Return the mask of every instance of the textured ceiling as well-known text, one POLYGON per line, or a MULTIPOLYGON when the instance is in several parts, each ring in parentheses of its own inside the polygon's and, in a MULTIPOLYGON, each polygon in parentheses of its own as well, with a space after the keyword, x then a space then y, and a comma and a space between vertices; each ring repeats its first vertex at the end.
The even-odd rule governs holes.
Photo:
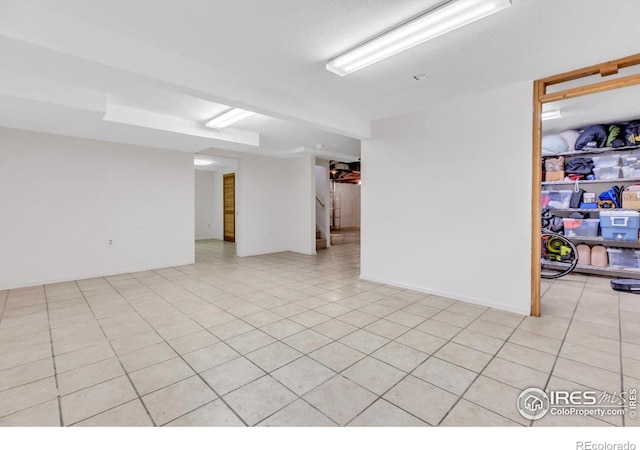
MULTIPOLYGON (((273 122, 260 118, 236 125, 240 131, 259 133, 265 150, 275 153, 322 143, 336 152, 355 154, 360 150, 358 141, 345 137, 368 138, 371 120, 413 111, 441 101, 480 93, 640 52, 640 29, 624 19, 640 16, 640 0, 512 0, 513 7, 342 78, 323 69, 326 61, 367 39, 438 4, 442 0, 172 0, 129 0, 125 1, 69 0, 4 0, 0 5, 1 69, 24 75, 41 77, 59 84, 116 96, 118 102, 148 111, 187 118, 196 122, 209 113, 215 104, 242 107, 273 118, 273 122), (411 75, 424 72, 428 79, 416 82, 411 75), (167 93, 155 96, 153 88, 167 93)), ((201 138, 186 136, 191 151, 203 151, 201 138)), ((28 102, 21 102, 25 123, 30 121, 28 102)), ((231 149, 221 141, 209 146, 231 149)), ((158 141, 158 130, 149 132, 158 141)))

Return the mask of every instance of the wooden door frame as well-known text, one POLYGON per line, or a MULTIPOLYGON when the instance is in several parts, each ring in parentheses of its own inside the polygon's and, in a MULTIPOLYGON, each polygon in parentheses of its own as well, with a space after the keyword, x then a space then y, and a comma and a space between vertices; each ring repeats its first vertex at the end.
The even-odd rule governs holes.
POLYGON ((235 173, 230 173, 226 174, 223 174, 223 235, 223 240, 229 242, 236 242, 236 221, 235 219, 236 215, 235 210, 236 212, 235 187, 235 173), (231 177, 233 178, 233 184, 234 188, 233 197, 234 208, 233 215, 233 231, 234 235, 232 240, 227 239, 226 232, 226 227, 225 194, 226 189, 225 184, 225 180, 231 177))
POLYGON ((531 259, 531 316, 540 316, 540 287, 541 229, 540 208, 542 153, 541 154, 542 128, 541 112, 542 104, 577 97, 640 84, 640 74, 630 75, 580 86, 551 93, 547 93, 547 88, 550 86, 599 74, 604 77, 616 74, 622 68, 640 65, 640 53, 626 57, 583 68, 534 81, 533 90, 533 117, 532 196, 532 231, 531 242, 532 246, 531 259))

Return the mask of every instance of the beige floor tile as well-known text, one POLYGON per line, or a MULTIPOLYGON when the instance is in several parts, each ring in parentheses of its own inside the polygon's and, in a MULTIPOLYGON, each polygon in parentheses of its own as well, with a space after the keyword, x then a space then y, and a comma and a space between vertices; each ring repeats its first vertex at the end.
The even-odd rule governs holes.
POLYGON ((494 358, 484 370, 481 375, 483 375, 511 386, 523 390, 530 387, 536 387, 543 389, 549 377, 547 373, 543 372, 499 358, 494 358))
POLYGON ((335 375, 335 372, 310 358, 305 356, 292 362, 289 364, 275 371, 271 374, 273 377, 292 391, 299 395, 303 395, 335 375))
POLYGON ((79 422, 73 425, 77 427, 137 427, 152 426, 154 425, 139 399, 134 400, 111 409, 79 422))
POLYGON ((553 371, 554 376, 578 383, 591 388, 609 392, 619 392, 621 389, 621 383, 620 374, 591 366, 578 362, 559 357, 553 371))
POLYGON ((237 319, 217 325, 216 325, 208 329, 216 336, 222 340, 226 340, 240 335, 246 333, 255 329, 253 326, 241 320, 237 319))
POLYGON ((199 408, 166 424, 165 426, 178 427, 192 427, 196 426, 203 427, 241 427, 246 425, 226 406, 222 400, 218 399, 199 408))
POLYGON ((313 330, 318 332, 332 339, 337 340, 354 331, 357 330, 357 327, 337 319, 333 319, 328 321, 327 321, 313 327, 313 330))
POLYGON ((203 405, 212 401, 217 397, 213 391, 197 376, 193 376, 142 397, 143 401, 157 425, 163 425, 172 420, 198 408, 203 405))
POLYGON ((264 371, 247 359, 239 357, 230 361, 208 370, 201 373, 202 378, 213 388, 218 395, 222 396, 255 380, 265 375, 264 371))
POLYGON ((285 338, 305 330, 305 327, 299 324, 288 319, 284 319, 267 325, 262 327, 261 326, 261 330, 275 338, 281 340, 285 338))
POLYGON ((497 324, 478 319, 476 320, 467 327, 467 330, 470 330, 500 339, 505 340, 513 333, 514 329, 510 327, 497 324))
POLYGON ((335 303, 330 303, 315 309, 316 312, 323 314, 330 317, 334 318, 347 313, 351 311, 351 309, 341 305, 333 304, 335 303))
POLYGON ((447 312, 454 313, 470 317, 475 319, 485 313, 489 308, 483 306, 475 305, 463 302, 457 302, 446 309, 447 312))
POLYGON ((480 375, 474 382, 464 395, 464 399, 518 423, 527 427, 530 421, 524 418, 517 410, 517 399, 521 392, 521 390, 480 375))
POLYGON ((292 347, 305 354, 312 352, 332 342, 330 338, 322 334, 312 330, 306 330, 284 339, 283 342, 292 347))
POLYGON ((465 327, 469 325, 474 319, 474 318, 464 315, 451 312, 446 310, 439 313, 432 317, 433 320, 445 323, 459 327, 465 327))
POLYGON ((477 376, 478 374, 474 372, 434 357, 432 357, 412 371, 412 375, 459 396, 463 394, 477 376))
POLYGON ((348 313, 340 316, 337 319, 343 322, 345 322, 356 327, 364 327, 379 319, 377 317, 370 314, 365 313, 361 311, 352 311, 348 313))
POLYGON ((420 315, 419 315, 401 310, 393 313, 385 317, 385 321, 386 320, 402 325, 409 328, 412 328, 425 321, 427 319, 420 315))
POLYGON ((44 359, 0 371, 0 391, 2 391, 13 388, 49 377, 54 376, 53 358, 49 357, 44 359))
POLYGON ((224 342, 219 342, 212 345, 187 354, 183 356, 185 360, 195 371, 199 373, 217 366, 236 358, 241 355, 224 342))
POLYGON ((130 373, 130 378, 140 396, 144 395, 195 375, 194 371, 180 358, 174 358, 149 367, 130 373))
POLYGON ((621 371, 619 355, 613 354, 574 344, 570 342, 564 342, 561 349, 560 356, 564 358, 619 373, 621 371))
POLYGON ((507 342, 497 354, 496 356, 519 364, 528 367, 547 373, 550 373, 555 362, 556 357, 553 355, 509 342, 507 342))
POLYGON ((425 319, 430 318, 439 313, 442 309, 434 308, 420 303, 416 303, 406 307, 402 311, 407 313, 425 318, 425 319))
POLYGON ((498 427, 521 426, 521 424, 508 419, 468 401, 461 399, 447 415, 440 425, 445 426, 468 427, 498 427))
POLYGON ((382 395, 390 388, 401 380, 406 374, 406 373, 376 359, 370 357, 366 357, 344 371, 342 375, 354 382, 378 395, 382 395))
POLYGON ((544 316, 540 317, 526 317, 517 329, 526 331, 544 336, 562 340, 564 337, 568 328, 570 320, 551 316, 544 316))
POLYGON ((25 348, 43 345, 50 345, 50 336, 49 329, 37 332, 13 337, 0 337, 0 355, 25 348))
POLYGON ((172 348, 166 343, 163 342, 118 356, 126 371, 130 373, 156 364, 176 357, 178 356, 172 348))
POLYGON ((376 396, 370 392, 349 380, 339 375, 337 375, 308 393, 303 398, 313 406, 322 412, 339 425, 345 425, 376 400, 376 396))
POLYGON ((61 373, 98 362, 115 356, 114 352, 109 344, 98 344, 100 345, 89 347, 61 355, 55 356, 56 372, 61 373))
POLYGON ((342 344, 338 342, 334 342, 309 354, 308 356, 337 372, 340 372, 366 356, 365 354, 342 344))
POLYGON ((441 420, 454 404, 459 397, 417 378, 410 375, 403 380, 383 396, 384 399, 419 418, 431 425, 438 425, 441 420))
POLYGON ((168 340, 169 345, 179 354, 183 355, 213 344, 220 340, 207 330, 201 330, 194 333, 168 340))
POLYGON ((302 353, 280 342, 276 342, 246 355, 247 358, 267 372, 270 372, 277 369, 302 356, 302 353))
POLYGON ((503 346, 505 342, 504 340, 493 337, 477 332, 465 329, 452 339, 453 342, 493 355, 503 346))
POLYGON ((478 351, 462 345, 451 342, 449 342, 433 355, 439 358, 478 373, 486 366, 492 357, 492 356, 486 353, 478 351))
POLYGON ((272 309, 272 313, 273 312, 283 317, 288 318, 308 311, 308 308, 295 304, 287 304, 272 309))
POLYGON ((410 328, 406 326, 384 319, 380 319, 364 327, 364 329, 371 332, 384 337, 388 339, 395 339, 410 330, 410 328))
POLYGON ((418 301, 418 303, 435 308, 441 310, 447 308, 457 302, 454 300, 434 295, 432 295, 418 301))
POLYGON ((161 335, 165 339, 171 339, 193 333, 202 329, 202 326, 191 320, 186 321, 182 321, 178 323, 168 325, 161 327, 156 328, 157 333, 161 335))
POLYGON ((119 361, 117 358, 110 358, 105 360, 62 373, 58 375, 58 388, 61 396, 87 388, 124 375, 125 374, 119 361))
POLYGON ((134 390, 126 376, 122 376, 62 397, 61 398, 61 407, 64 425, 70 425, 132 400, 137 397, 134 390))
POLYGON ((462 328, 442 322, 437 321, 435 320, 429 319, 416 327, 416 330, 435 336, 448 340, 454 337, 458 333, 462 330, 462 328))
POLYGON ((525 317, 525 316, 504 311, 501 311, 493 309, 490 309, 484 313, 480 317, 480 319, 486 321, 500 325, 506 326, 514 328, 518 326, 522 321, 525 317))
POLYGON ((359 351, 366 354, 370 354, 371 353, 389 342, 389 339, 362 329, 354 332, 340 339, 339 342, 359 351))
POLYGON ((406 345, 427 354, 431 354, 435 352, 448 342, 447 341, 438 337, 415 330, 411 330, 398 338, 396 342, 406 345))
POLYGON ((35 382, 3 391, 0 395, 0 417, 15 413, 56 398, 57 396, 57 391, 54 377, 50 377, 35 382))
POLYGON ((267 334, 259 330, 254 330, 227 340, 226 343, 242 354, 246 354, 275 342, 275 339, 267 334))
POLYGON ((349 423, 350 427, 420 427, 430 426, 427 423, 393 405, 385 400, 379 399, 349 423))
POLYGON ((426 360, 428 356, 427 354, 402 344, 395 342, 391 342, 372 354, 373 357, 389 364, 406 372, 409 372, 426 360))
POLYGON ((55 427, 60 426, 60 417, 58 400, 51 400, 44 403, 28 408, 16 413, 0 418, 0 427, 55 427))
POLYGON ((293 393, 269 376, 264 376, 251 383, 224 396, 224 399, 229 405, 248 425, 252 426, 279 410, 296 399, 296 397, 293 393))
POLYGON ((559 352, 562 341, 557 339, 550 338, 518 329, 511 336, 508 341, 519 345, 531 348, 555 355, 559 352))
POLYGON ((322 427, 335 426, 337 425, 302 399, 299 399, 259 423, 258 426, 279 427, 322 427))
POLYGON ((4 370, 12 368, 51 357, 51 344, 46 343, 24 348, 23 348, 4 353, 0 355, 0 370, 4 370))
POLYGON ((120 355, 156 344, 161 343, 164 339, 154 331, 148 331, 136 335, 112 341, 111 344, 116 354, 120 355))

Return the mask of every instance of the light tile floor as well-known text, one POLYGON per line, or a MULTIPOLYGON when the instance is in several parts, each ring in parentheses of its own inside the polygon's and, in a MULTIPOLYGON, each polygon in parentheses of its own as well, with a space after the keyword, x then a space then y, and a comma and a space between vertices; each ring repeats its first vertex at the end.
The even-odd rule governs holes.
POLYGON ((516 410, 516 398, 525 387, 607 390, 612 393, 640 386, 640 297, 612 292, 606 279, 573 275, 543 285, 543 318, 532 318, 370 282, 359 281, 359 245, 338 245, 313 257, 288 253, 237 259, 234 245, 217 241, 197 242, 196 264, 192 265, 0 292, 0 425, 79 426, 425 426, 638 425, 627 418, 546 417, 534 423, 522 418, 516 410))

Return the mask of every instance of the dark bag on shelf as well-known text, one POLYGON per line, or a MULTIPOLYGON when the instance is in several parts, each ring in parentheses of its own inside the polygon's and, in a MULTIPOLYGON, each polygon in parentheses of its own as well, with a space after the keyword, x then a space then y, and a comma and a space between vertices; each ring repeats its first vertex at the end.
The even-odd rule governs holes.
POLYGON ((624 136, 626 143, 626 145, 631 146, 640 146, 640 121, 635 121, 628 124, 625 129, 624 136))
POLYGON ((593 160, 590 158, 574 158, 566 163, 565 168, 565 174, 587 175, 592 173, 594 166, 593 160))
POLYGON ((615 208, 621 208, 622 204, 622 193, 624 190, 624 186, 612 186, 608 191, 602 192, 599 196, 599 200, 604 201, 610 201, 614 203, 615 208))
POLYGON ((580 204, 581 204, 583 200, 583 196, 586 191, 580 188, 576 191, 575 189, 573 192, 570 201, 570 208, 580 208, 580 204))
POLYGON ((603 147, 607 140, 608 134, 607 128, 603 125, 592 125, 583 131, 576 141, 575 148, 578 151, 586 150, 603 147))

